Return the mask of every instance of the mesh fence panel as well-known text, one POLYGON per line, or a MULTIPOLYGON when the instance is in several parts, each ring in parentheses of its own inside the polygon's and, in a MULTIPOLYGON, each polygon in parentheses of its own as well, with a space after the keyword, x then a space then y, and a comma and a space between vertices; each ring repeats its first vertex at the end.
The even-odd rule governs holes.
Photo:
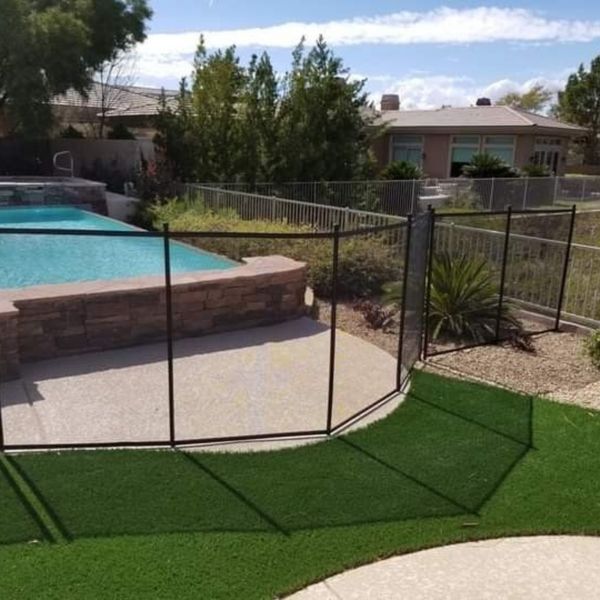
POLYGON ((505 238, 507 215, 481 216, 453 215, 435 217, 428 293, 427 354, 432 355, 443 352, 456 350, 494 341, 499 333, 498 322, 505 238))
POLYGON ((406 288, 403 294, 404 310, 401 334, 402 338, 399 379, 399 388, 403 388, 415 364, 419 361, 421 354, 423 337, 424 315, 428 250, 429 244, 431 221, 431 213, 427 212, 415 218, 411 225, 408 268, 405 280, 406 288))
POLYGON ((354 232, 340 239, 338 278, 337 338, 336 343, 333 418, 333 427, 339 427, 394 393, 397 388, 397 362, 401 313, 400 308, 408 226, 404 223, 388 231, 376 233, 354 232))
POLYGON ((332 240, 327 238, 279 237, 275 233, 266 238, 229 237, 217 233, 200 236, 173 234, 179 243, 187 243, 211 256, 215 254, 236 261, 217 273, 186 275, 192 290, 178 294, 174 287, 175 334, 174 358, 175 428, 177 440, 184 443, 252 437, 324 432, 326 426, 329 373, 330 331, 326 324, 309 318, 305 308, 308 260, 315 264, 314 277, 324 294, 331 293, 332 240))
MULTIPOLYGON (((53 230, 0 235, 0 244, 5 257, 0 272, 3 300, 18 300, 12 332, 14 344, 12 380, 1 383, 0 390, 5 442, 7 446, 29 446, 111 445, 168 442, 168 404, 166 306, 163 240, 159 237, 139 235, 90 217, 81 225, 69 211, 58 211, 42 225, 53 230), (112 233, 65 235, 59 231, 81 227, 92 229, 113 229, 112 233)), ((14 226, 27 227, 25 220, 14 226)))

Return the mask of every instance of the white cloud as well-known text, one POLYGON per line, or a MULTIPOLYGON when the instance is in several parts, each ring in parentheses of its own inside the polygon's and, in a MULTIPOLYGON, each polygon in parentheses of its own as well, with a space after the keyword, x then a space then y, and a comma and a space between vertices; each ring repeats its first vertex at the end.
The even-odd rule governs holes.
POLYGON ((507 93, 514 92, 522 93, 527 91, 537 84, 542 84, 551 91, 556 92, 564 87, 567 76, 558 78, 538 77, 519 82, 511 79, 501 79, 485 85, 479 84, 471 78, 458 76, 444 76, 423 77, 411 76, 399 79, 377 89, 372 89, 371 98, 377 103, 380 99, 382 93, 396 93, 400 95, 402 109, 430 109, 439 108, 443 105, 460 106, 468 106, 474 104, 479 97, 487 97, 494 101, 498 100, 507 93))
MULTIPOLYGON (((329 43, 336 46, 371 44, 460 44, 502 42, 529 43, 590 42, 600 37, 600 21, 584 20, 550 19, 533 10, 521 8, 484 7, 465 9, 441 8, 424 12, 402 12, 372 17, 364 17, 319 23, 288 22, 279 25, 241 29, 204 31, 207 46, 211 48, 224 47, 235 44, 239 47, 259 47, 288 48, 294 46, 302 36, 313 42, 321 33, 329 43)), ((191 31, 182 33, 164 34, 152 34, 140 48, 140 52, 144 57, 159 56, 164 60, 186 58, 194 52, 201 31, 191 31)))

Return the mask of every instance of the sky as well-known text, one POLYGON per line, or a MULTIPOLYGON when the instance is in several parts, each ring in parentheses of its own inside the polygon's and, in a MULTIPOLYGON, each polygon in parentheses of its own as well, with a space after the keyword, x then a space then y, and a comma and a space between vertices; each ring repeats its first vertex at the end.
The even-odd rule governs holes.
POLYGON ((154 12, 148 38, 138 49, 136 82, 140 85, 175 88, 180 78, 191 73, 191 61, 200 33, 204 33, 208 47, 213 49, 236 45, 242 61, 247 62, 253 53, 269 52, 276 70, 283 74, 289 67, 293 48, 304 34, 309 45, 322 33, 329 44, 355 77, 367 78, 367 90, 376 103, 383 93, 399 93, 403 109, 438 108, 443 105, 468 106, 483 96, 496 100, 510 91, 525 92, 538 82, 555 91, 562 88, 571 72, 600 53, 600 4, 595 0, 520 0, 502 2, 468 1, 441 3, 427 0, 336 0, 267 1, 256 2, 240 0, 149 0, 154 12))

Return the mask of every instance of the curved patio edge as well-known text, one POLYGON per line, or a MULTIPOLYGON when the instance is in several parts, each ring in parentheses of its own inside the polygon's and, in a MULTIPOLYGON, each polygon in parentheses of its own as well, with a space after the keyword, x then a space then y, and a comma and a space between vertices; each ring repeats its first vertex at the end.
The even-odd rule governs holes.
POLYGON ((504 538, 444 546, 391 558, 351 570, 309 587, 288 597, 289 600, 336 600, 408 598, 412 600, 426 599, 430 600, 454 598, 527 598, 531 600, 555 598, 575 598, 585 600, 597 598, 600 585, 600 537, 570 536, 539 536, 504 538))

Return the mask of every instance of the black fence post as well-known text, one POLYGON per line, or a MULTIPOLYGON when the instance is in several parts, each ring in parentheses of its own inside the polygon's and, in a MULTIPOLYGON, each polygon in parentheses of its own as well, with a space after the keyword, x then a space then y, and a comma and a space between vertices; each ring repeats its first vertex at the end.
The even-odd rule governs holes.
POLYGON ((435 221, 436 217, 435 210, 431 205, 428 208, 430 222, 429 227, 428 261, 424 315, 424 330, 423 353, 423 358, 424 362, 428 358, 429 340, 429 326, 430 312, 431 290, 431 284, 434 258, 435 234, 435 221))
POLYGON ((495 333, 495 341, 497 344, 500 340, 500 333, 504 300, 504 296, 508 257, 510 244, 510 240, 512 217, 512 207, 510 204, 507 208, 507 217, 503 255, 499 293, 499 297, 497 317, 495 333))
POLYGON ((402 360, 404 340, 404 332, 406 317, 406 306, 408 294, 409 270, 410 260, 413 217, 410 213, 407 217, 406 242, 404 265, 403 282, 400 313, 399 334, 399 340, 397 366, 396 391, 399 392, 402 387, 402 360))
POLYGON ((563 269, 560 291, 557 310, 557 314, 555 326, 555 331, 560 331, 560 324, 564 302, 564 298, 566 291, 566 287, 569 269, 572 246, 573 241, 577 207, 573 204, 571 214, 571 219, 564 264, 563 269))
POLYGON ((335 368, 336 342, 337 316, 337 302, 338 280, 340 230, 340 224, 335 224, 333 234, 332 284, 331 288, 332 292, 331 301, 330 363, 329 372, 328 408, 327 417, 327 435, 331 435, 332 430, 334 394, 335 368))
POLYGON ((169 226, 167 222, 163 226, 165 274, 166 304, 167 340, 168 364, 169 426, 169 440, 171 447, 175 447, 175 417, 174 394, 174 376, 173 353, 173 322, 172 299, 171 265, 170 254, 170 241, 169 226))

